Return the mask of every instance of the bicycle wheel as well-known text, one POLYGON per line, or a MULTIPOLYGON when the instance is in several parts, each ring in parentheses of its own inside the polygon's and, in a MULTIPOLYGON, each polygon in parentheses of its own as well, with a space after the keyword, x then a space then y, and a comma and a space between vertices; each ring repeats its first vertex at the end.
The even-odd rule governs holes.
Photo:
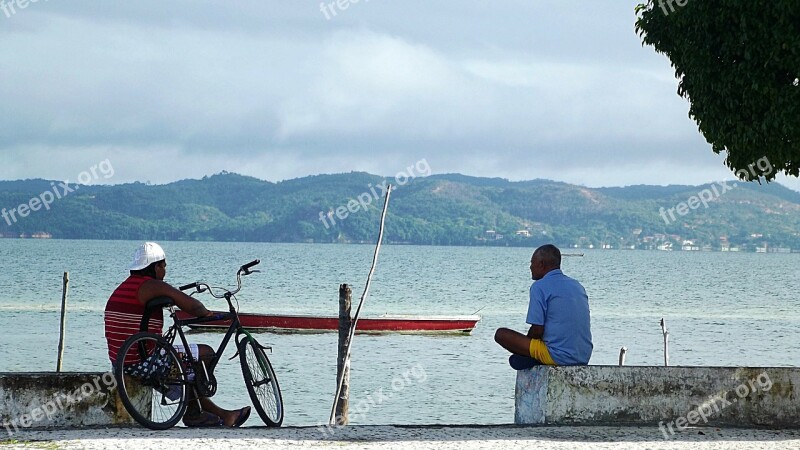
POLYGON ((246 337, 238 344, 243 376, 248 392, 256 410, 264 423, 269 426, 281 426, 284 415, 284 407, 280 389, 275 373, 266 355, 258 343, 250 337, 246 337))
POLYGON ((187 384, 180 358, 174 348, 161 335, 142 332, 129 337, 123 344, 118 353, 114 366, 114 370, 119 396, 128 413, 142 426, 156 430, 164 430, 172 427, 182 418, 187 408, 187 384))

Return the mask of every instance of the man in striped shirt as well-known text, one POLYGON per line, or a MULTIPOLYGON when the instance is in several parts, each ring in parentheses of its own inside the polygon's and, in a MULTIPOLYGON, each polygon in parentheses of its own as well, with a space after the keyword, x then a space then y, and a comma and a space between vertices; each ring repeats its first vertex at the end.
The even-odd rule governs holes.
MULTIPOLYGON (((166 258, 163 249, 155 242, 144 242, 136 251, 130 270, 130 276, 117 287, 108 300, 105 311, 105 333, 108 345, 109 357, 113 365, 121 346, 127 338, 139 332, 139 328, 148 301, 158 297, 169 297, 178 308, 198 317, 202 317, 212 315, 201 302, 175 288, 163 281, 166 274, 166 258)), ((191 401, 183 418, 184 424, 188 426, 241 426, 250 415, 250 406, 232 411, 221 408, 207 398, 200 397, 198 402, 191 401)), ((163 313, 161 309, 157 309, 150 319, 148 325, 148 332, 161 334, 163 325, 163 313)), ((215 351, 209 346, 192 344, 190 349, 192 356, 201 360, 212 357, 215 351)), ((173 345, 179 353, 188 351, 179 345, 173 345)))

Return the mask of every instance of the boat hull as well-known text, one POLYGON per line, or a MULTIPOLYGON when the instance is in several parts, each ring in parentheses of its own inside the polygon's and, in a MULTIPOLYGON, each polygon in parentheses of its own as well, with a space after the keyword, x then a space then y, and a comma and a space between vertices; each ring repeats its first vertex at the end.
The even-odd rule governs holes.
MULTIPOLYGON (((399 315, 391 316, 385 316, 360 318, 358 322, 356 332, 362 334, 378 334, 391 333, 414 334, 470 334, 480 319, 480 316, 411 316, 399 315)), ((242 325, 246 329, 279 333, 314 333, 333 332, 338 330, 339 324, 339 317, 332 317, 301 315, 281 315, 240 313, 239 318, 242 325)), ((200 324, 190 325, 194 329, 214 330, 227 329, 231 321, 213 321, 200 324)), ((191 316, 179 310, 177 315, 181 319, 190 318, 191 316)))

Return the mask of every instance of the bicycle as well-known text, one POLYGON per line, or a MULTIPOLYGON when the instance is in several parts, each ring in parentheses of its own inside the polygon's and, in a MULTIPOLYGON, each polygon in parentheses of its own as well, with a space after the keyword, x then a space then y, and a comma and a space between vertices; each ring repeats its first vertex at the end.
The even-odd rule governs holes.
POLYGON ((156 308, 168 307, 173 323, 163 335, 142 331, 128 338, 121 347, 114 364, 114 372, 118 385, 119 396, 128 413, 141 425, 154 430, 164 430, 172 427, 183 417, 189 401, 197 401, 197 397, 211 397, 216 393, 217 385, 214 371, 231 337, 235 335, 237 351, 230 359, 239 356, 244 380, 250 397, 257 412, 265 425, 279 427, 283 421, 284 413, 283 400, 275 373, 264 351, 272 348, 263 346, 240 324, 237 310, 231 301, 241 289, 241 277, 259 271, 249 270, 261 261, 255 260, 240 267, 237 273, 237 288, 233 291, 199 282, 179 287, 183 291, 193 289, 192 295, 206 291, 215 298, 226 299, 230 312, 202 318, 178 319, 173 301, 165 296, 149 301, 139 329, 147 330, 149 317, 156 308), (212 359, 204 364, 194 359, 182 327, 189 325, 220 320, 231 320, 230 325, 219 347, 215 352, 212 359), (173 346, 177 336, 186 351, 180 356, 173 346))

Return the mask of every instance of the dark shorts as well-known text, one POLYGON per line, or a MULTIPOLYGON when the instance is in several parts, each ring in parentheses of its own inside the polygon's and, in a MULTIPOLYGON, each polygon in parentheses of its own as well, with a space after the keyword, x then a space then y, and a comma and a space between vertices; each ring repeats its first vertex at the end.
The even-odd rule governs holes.
POLYGON ((509 362, 510 366, 516 370, 523 370, 531 368, 538 365, 543 365, 545 364, 535 358, 512 354, 509 358, 509 362))

